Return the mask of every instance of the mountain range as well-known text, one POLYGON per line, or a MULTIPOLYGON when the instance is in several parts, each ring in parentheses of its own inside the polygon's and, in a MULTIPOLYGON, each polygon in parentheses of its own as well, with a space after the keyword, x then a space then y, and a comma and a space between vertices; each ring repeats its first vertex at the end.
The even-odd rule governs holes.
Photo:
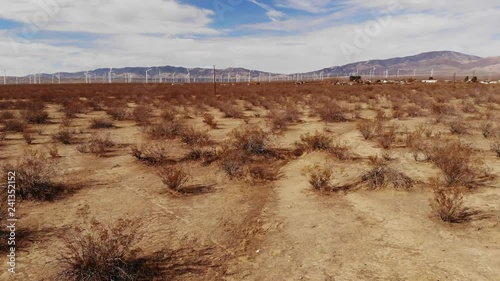
MULTIPOLYGON (((249 74, 255 82, 258 76, 264 81, 268 80, 270 75, 275 78, 279 76, 284 77, 288 75, 291 79, 310 77, 337 77, 357 74, 366 76, 385 77, 398 77, 406 77, 416 75, 417 77, 440 76, 452 77, 454 73, 458 75, 476 75, 486 79, 491 76, 500 78, 500 57, 482 57, 449 51, 434 51, 411 56, 377 60, 362 61, 341 66, 330 67, 310 72, 298 74, 288 74, 272 73, 256 70, 251 70, 243 68, 229 68, 216 70, 218 81, 224 81, 230 77, 234 81, 247 81, 249 74)), ((155 66, 151 67, 129 67, 113 69, 113 81, 125 81, 128 77, 134 81, 146 79, 146 70, 151 69, 148 73, 148 78, 152 80, 158 79, 160 72, 163 81, 169 81, 173 79, 177 81, 212 81, 213 69, 207 68, 190 68, 170 66, 155 66)), ((106 81, 109 76, 110 68, 101 68, 89 71, 92 81, 106 81)), ((85 80, 85 72, 81 71, 72 73, 66 72, 60 72, 61 79, 68 80, 85 80)), ((42 79, 46 80, 55 76, 54 74, 41 74, 42 79)))

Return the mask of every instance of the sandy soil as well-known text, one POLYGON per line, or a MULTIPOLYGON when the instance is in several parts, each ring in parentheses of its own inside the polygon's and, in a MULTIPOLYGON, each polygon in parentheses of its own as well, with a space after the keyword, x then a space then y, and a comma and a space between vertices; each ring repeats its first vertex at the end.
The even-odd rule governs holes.
MULTIPOLYGON (((483 213, 482 218, 459 224, 444 223, 437 218, 428 203, 432 193, 425 183, 441 173, 431 162, 416 161, 407 149, 400 147, 391 148, 391 165, 404 171, 419 184, 411 192, 386 189, 371 191, 363 189, 326 195, 313 191, 304 173, 304 168, 316 164, 329 163, 334 171, 336 183, 343 184, 354 180, 369 167, 368 156, 382 155, 383 151, 375 141, 364 140, 353 122, 324 124, 318 117, 309 117, 307 108, 301 118, 302 122, 291 126, 283 133, 273 137, 272 146, 291 149, 301 135, 326 129, 338 141, 349 145, 356 158, 340 162, 323 152, 314 152, 287 159, 281 169, 282 177, 276 181, 260 183, 231 179, 215 164, 206 166, 196 162, 184 163, 192 176, 188 184, 209 186, 209 191, 193 195, 174 195, 168 192, 152 167, 138 161, 130 154, 130 145, 148 141, 133 121, 114 121, 117 128, 99 130, 109 133, 117 145, 106 157, 78 153, 77 144, 67 145, 58 144, 57 179, 73 188, 72 192, 60 199, 49 202, 21 201, 18 206, 19 228, 29 230, 17 257, 17 274, 13 276, 4 270, 0 271, 0 280, 53 280, 61 267, 57 261, 64 243, 64 239, 73 227, 85 225, 80 212, 88 208, 90 216, 108 224, 122 218, 138 219, 142 226, 139 231, 142 238, 138 245, 146 256, 163 249, 171 249, 179 255, 178 263, 164 265, 164 275, 160 280, 490 280, 498 280, 500 273, 500 179, 496 179, 487 186, 467 192, 465 198, 466 205, 483 213)), ((30 146, 24 143, 21 133, 10 133, 0 148, 2 162, 15 161, 27 147, 41 149, 51 141, 51 134, 58 130, 62 115, 57 104, 48 104, 46 108, 54 124, 36 125, 43 129, 30 146)), ((219 121, 219 129, 211 130, 202 122, 203 116, 196 114, 186 122, 200 129, 207 130, 213 141, 223 142, 231 131, 245 123, 242 119, 224 118, 218 109, 209 106, 208 111, 219 121)), ((482 137, 476 122, 471 133, 463 137, 478 150, 491 174, 500 177, 500 161, 489 150, 490 142, 482 137)), ((102 110, 85 114, 79 114, 72 124, 78 138, 87 138, 91 118, 107 116, 102 110)), ((393 121, 412 129, 423 123, 439 131, 448 130, 430 116, 393 121)), ((255 117, 255 111, 265 115, 268 110, 255 106, 253 112, 246 111, 250 123, 266 124, 264 117, 255 117)), ((372 119, 376 112, 362 109, 361 115, 372 119)), ((179 140, 172 140, 171 147, 183 147, 179 140)), ((179 148, 179 156, 185 151, 179 148)))

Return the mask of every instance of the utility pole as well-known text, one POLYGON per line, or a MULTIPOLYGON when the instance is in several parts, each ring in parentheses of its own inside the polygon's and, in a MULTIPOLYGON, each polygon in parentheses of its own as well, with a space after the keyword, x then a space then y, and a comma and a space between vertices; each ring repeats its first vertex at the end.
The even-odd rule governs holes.
POLYGON ((216 69, 214 64, 213 67, 213 77, 214 93, 214 97, 216 94, 216 69))

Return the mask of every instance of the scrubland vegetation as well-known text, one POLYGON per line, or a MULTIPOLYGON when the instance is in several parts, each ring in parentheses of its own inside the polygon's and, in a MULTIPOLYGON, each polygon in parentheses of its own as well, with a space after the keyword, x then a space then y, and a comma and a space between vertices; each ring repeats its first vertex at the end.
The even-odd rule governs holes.
MULTIPOLYGON (((406 201, 404 214, 396 214, 425 227, 427 232, 453 233, 465 229, 488 229, 483 231, 498 231, 499 212, 490 206, 498 206, 500 143, 499 139, 500 87, 479 85, 412 85, 340 86, 326 82, 298 85, 292 83, 221 85, 214 96, 212 85, 103 85, 9 86, 0 89, 0 144, 3 171, 16 171, 18 205, 32 231, 47 231, 39 246, 27 246, 23 250, 30 253, 22 261, 40 270, 42 266, 35 254, 45 255, 52 246, 61 248, 59 256, 45 278, 65 280, 220 280, 231 270, 239 272, 238 258, 254 255, 275 236, 262 230, 276 222, 270 217, 277 211, 282 217, 298 208, 311 208, 316 202, 320 211, 308 219, 313 221, 328 213, 347 210, 376 228, 374 221, 382 223, 392 207, 402 208, 396 197, 406 201), (82 222, 79 215, 54 213, 51 207, 78 211, 82 204, 92 205, 88 211, 101 218, 82 222), (64 223, 53 224, 50 232, 35 224, 46 215, 56 216, 64 223), (371 204, 379 204, 380 213, 374 219, 365 213, 379 211, 371 204), (69 225, 77 228, 69 236, 64 232, 69 225), (290 198, 304 201, 295 206, 290 198)), ((275 231, 279 233, 282 226, 278 223, 275 231)), ((358 233, 366 230, 356 225, 358 233)))

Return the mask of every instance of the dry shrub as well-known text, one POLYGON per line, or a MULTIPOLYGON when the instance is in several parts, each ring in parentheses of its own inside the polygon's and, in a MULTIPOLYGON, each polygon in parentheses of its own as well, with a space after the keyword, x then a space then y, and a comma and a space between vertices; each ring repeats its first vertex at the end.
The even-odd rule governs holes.
POLYGON ((306 172, 308 179, 309 184, 316 190, 321 191, 328 191, 332 189, 331 181, 333 176, 333 172, 330 168, 326 166, 314 165, 306 169, 306 172))
POLYGON ((107 152, 109 152, 111 148, 115 146, 115 143, 111 139, 109 133, 93 133, 90 138, 89 142, 86 144, 82 144, 77 147, 77 150, 82 153, 90 153, 95 154, 101 157, 105 156, 107 152))
POLYGON ((27 144, 32 144, 32 143, 34 140, 34 136, 32 132, 28 130, 27 130, 23 132, 23 138, 27 144))
POLYGON ((463 198, 463 194, 458 187, 446 187, 434 186, 433 189, 433 194, 434 196, 430 203, 431 207, 437 214, 440 219, 445 222, 454 223, 459 223, 468 221, 473 213, 469 211, 469 208, 464 207, 463 198))
POLYGON ((36 150, 27 149, 15 165, 8 165, 4 167, 4 171, 15 171, 16 175, 16 195, 23 199, 34 200, 53 200, 63 191, 63 187, 53 183, 53 178, 55 175, 54 161, 49 158, 46 154, 40 151, 36 150))
POLYGON ((491 144, 491 150, 496 153, 496 156, 500 158, 500 140, 499 140, 495 141, 495 142, 491 144))
POLYGON ((135 121, 139 124, 147 124, 153 115, 151 113, 153 109, 148 106, 142 105, 140 105, 133 109, 132 115, 135 121))
POLYGON ((381 130, 382 123, 375 120, 362 120, 357 124, 357 128, 361 133, 363 136, 365 140, 369 140, 373 138, 376 134, 377 132, 381 130))
POLYGON ((188 181, 190 177, 185 171, 182 167, 168 166, 164 166, 159 168, 157 173, 160 178, 165 185, 171 190, 176 191, 180 191, 182 188, 188 181))
POLYGON ((168 157, 169 153, 168 145, 163 143, 150 143, 139 146, 141 147, 135 145, 131 148, 133 156, 139 160, 155 165, 156 164, 166 163, 170 161, 168 157))
POLYGON ((300 141, 295 143, 296 151, 298 153, 302 153, 306 151, 325 151, 331 148, 332 144, 332 138, 325 132, 319 132, 317 131, 312 135, 308 133, 300 137, 300 141))
POLYGON ((327 151, 336 158, 340 160, 346 160, 350 159, 351 149, 352 148, 345 143, 335 142, 330 147, 327 151))
POLYGON ((269 121, 272 130, 275 132, 285 131, 287 129, 289 122, 288 122, 284 113, 279 111, 271 111, 269 115, 267 117, 269 121))
POLYGON ((7 133, 3 131, 0 131, 0 141, 2 141, 6 139, 7 135, 7 133))
POLYGON ((465 121, 458 119, 449 123, 450 132, 453 134, 462 135, 467 134, 469 127, 468 125, 465 121))
POLYGON ((424 116, 424 113, 421 107, 416 105, 407 105, 404 110, 408 115, 410 117, 419 117, 424 116))
POLYGON ((381 130, 377 138, 378 143, 385 149, 390 149, 395 141, 396 141, 396 137, 397 127, 398 126, 392 125, 381 130))
POLYGON ((111 108, 106 111, 108 115, 109 115, 115 120, 123 121, 129 118, 130 114, 129 110, 125 107, 114 107, 112 108, 111 108))
POLYGON ((274 181, 279 179, 281 175, 280 174, 280 168, 276 165, 271 164, 267 163, 259 163, 261 164, 256 164, 251 166, 249 169, 249 173, 252 178, 253 179, 257 181, 263 182, 268 181, 274 181))
POLYGON ((67 145, 72 143, 73 141, 73 133, 70 129, 62 127, 58 132, 53 135, 52 136, 53 140, 56 141, 60 142, 67 145))
POLYGON ((140 224, 136 221, 128 220, 120 220, 111 227, 106 226, 97 220, 93 219, 88 227, 84 229, 76 229, 77 235, 73 235, 65 239, 65 247, 58 260, 63 269, 57 276, 58 280, 88 281, 111 280, 151 280, 153 274, 150 269, 146 267, 145 262, 136 256, 142 251, 135 247, 139 239, 138 232, 140 224))
POLYGON ((93 129, 106 129, 113 128, 115 127, 113 123, 109 120, 101 118, 95 118, 91 120, 91 124, 90 128, 93 129))
POLYGON ((441 115, 454 115, 456 112, 456 110, 454 106, 449 104, 443 103, 435 103, 431 106, 431 110, 434 114, 441 115))
POLYGON ((414 184, 413 180, 405 174, 387 166, 386 164, 379 161, 380 160, 375 160, 374 167, 369 171, 368 171, 361 176, 361 181, 366 184, 367 184, 370 189, 384 188, 388 186, 398 189, 410 190, 414 184))
POLYGON ((487 177, 486 173, 482 170, 480 161, 474 157, 474 151, 469 145, 461 143, 460 141, 449 141, 443 144, 441 143, 435 143, 434 146, 430 148, 429 158, 436 166, 442 170, 446 183, 450 186, 465 186, 471 188, 482 184, 487 177))
POLYGON ((49 154, 52 158, 56 158, 60 157, 58 148, 56 144, 54 143, 49 146, 47 146, 45 147, 49 154))
POLYGON ((4 111, 0 112, 0 120, 5 120, 14 119, 15 117, 15 113, 12 111, 6 110, 8 111, 4 111))
POLYGON ((166 121, 174 121, 177 117, 177 112, 174 108, 170 108, 170 107, 168 108, 163 110, 161 114, 161 118, 166 121))
POLYGON ((331 123, 334 122, 346 122, 350 120, 346 117, 346 114, 350 112, 347 108, 342 107, 335 102, 331 101, 317 108, 316 111, 317 113, 323 121, 331 123))
POLYGON ((177 119, 170 122, 162 122, 154 124, 149 124, 142 127, 142 131, 152 138, 159 139, 173 139, 177 137, 182 135, 182 134, 185 129, 185 124, 177 119))
POLYGON ((495 136, 496 134, 497 129, 494 125, 493 123, 489 122, 485 123, 483 123, 480 128, 482 132, 483 137, 486 138, 490 138, 495 136))
POLYGON ((238 118, 240 119, 244 117, 244 113, 242 109, 237 106, 232 105, 228 105, 218 108, 224 113, 224 117, 227 118, 238 118))
POLYGON ((463 112, 466 113, 471 113, 471 114, 479 112, 478 111, 478 110, 474 105, 472 102, 464 102, 462 109, 463 112))
POLYGON ((243 176, 245 173, 245 166, 248 161, 247 156, 242 151, 238 150, 225 150, 221 153, 220 164, 221 168, 223 169, 230 178, 239 177, 243 176))
POLYGON ((10 120, 5 120, 4 123, 4 131, 19 132, 23 132, 26 128, 26 123, 20 120, 14 119, 10 120))
POLYGON ((182 142, 188 145, 193 146, 197 145, 199 146, 208 144, 210 141, 210 136, 205 132, 198 131, 193 127, 189 127, 182 130, 181 134, 181 138, 182 142))
POLYGON ((218 128, 218 124, 216 120, 215 122, 215 117, 211 114, 204 114, 203 118, 203 122, 208 125, 213 129, 217 129, 218 128))
POLYGON ((71 101, 67 101, 63 106, 63 111, 66 117, 69 118, 75 118, 77 113, 85 113, 86 111, 86 106, 81 101, 75 100, 69 100, 71 101))
POLYGON ((29 110, 23 111, 22 115, 27 122, 33 124, 43 124, 47 123, 49 119, 49 115, 45 110, 41 109, 36 109, 38 110, 29 110))
POLYGON ((230 144, 234 149, 242 151, 248 154, 257 155, 262 155, 269 154, 271 151, 269 147, 269 140, 270 142, 269 132, 264 131, 263 129, 255 125, 249 125, 242 128, 233 130, 230 134, 230 144))
POLYGON ((208 165, 209 164, 217 160, 219 155, 215 147, 208 148, 200 147, 194 147, 190 149, 190 150, 184 158, 185 160, 194 161, 202 160, 204 164, 208 165))

